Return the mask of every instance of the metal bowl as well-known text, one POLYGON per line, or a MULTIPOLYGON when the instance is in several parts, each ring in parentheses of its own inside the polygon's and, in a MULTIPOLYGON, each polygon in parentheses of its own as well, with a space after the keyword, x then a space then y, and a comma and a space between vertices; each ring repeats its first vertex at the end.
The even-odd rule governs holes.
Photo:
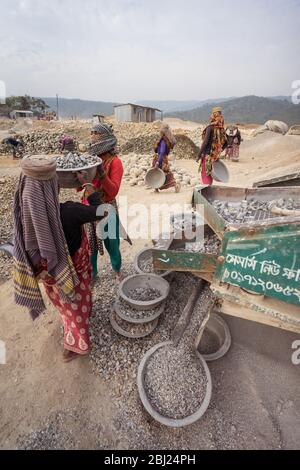
POLYGON ((216 314, 212 313, 205 327, 198 347, 198 351, 206 361, 210 362, 222 358, 227 353, 230 348, 231 344, 231 336, 230 331, 227 324, 223 318, 216 314), (208 351, 205 348, 204 340, 203 336, 207 335, 213 337, 214 337, 216 343, 215 347, 208 351))
MULTIPOLYGON (((204 369, 207 379, 206 393, 203 401, 200 407, 191 415, 184 418, 178 419, 171 418, 164 416, 154 408, 147 394, 145 384, 145 376, 147 368, 147 364, 151 356, 159 349, 174 343, 167 341, 169 342, 160 343, 156 345, 147 352, 142 359, 138 368, 137 382, 139 395, 143 405, 147 412, 158 422, 166 426, 178 428, 193 424, 203 416, 209 405, 212 393, 212 384, 210 372, 205 361, 198 351, 195 352, 204 369)), ((183 398, 178 396, 178 401, 183 398)))
POLYGON ((97 172, 97 168, 103 161, 99 158, 98 162, 94 164, 83 167, 80 167, 75 169, 65 169, 57 168, 56 172, 57 172, 59 184, 61 188, 77 188, 81 186, 81 184, 77 178, 76 173, 80 171, 87 171, 87 180, 92 181, 95 177, 97 172))
POLYGON ((158 189, 162 187, 164 184, 166 179, 166 175, 165 174, 161 169, 157 168, 152 168, 146 173, 145 180, 146 185, 147 185, 154 189, 158 189))
MULTIPOLYGON (((140 262, 146 259, 151 258, 152 258, 152 250, 156 248, 146 248, 137 253, 137 254, 134 259, 134 267, 136 272, 140 274, 148 274, 148 273, 142 270, 140 266, 140 262)), ((166 277, 172 271, 161 270, 163 271, 153 273, 156 274, 162 277, 166 277)), ((154 271, 154 267, 153 270, 154 271)))
POLYGON ((132 275, 126 278, 120 283, 119 288, 119 294, 122 299, 129 305, 139 310, 150 310, 162 304, 167 298, 169 294, 170 290, 170 285, 165 279, 160 276, 153 274, 139 274, 135 275, 132 275), (148 287, 155 289, 159 291, 161 295, 155 299, 148 301, 139 301, 131 299, 128 295, 131 290, 137 288, 150 288, 148 287))
POLYGON ((229 172, 225 164, 220 160, 219 160, 215 162, 214 161, 213 166, 212 173, 213 179, 219 182, 227 183, 229 180, 229 172))
POLYGON ((127 338, 131 338, 136 339, 145 337, 149 335, 154 331, 158 324, 159 319, 158 318, 153 321, 147 323, 151 324, 149 329, 147 330, 143 333, 131 333, 125 330, 118 324, 117 318, 118 314, 113 311, 110 313, 110 321, 111 325, 116 332, 123 336, 127 338))

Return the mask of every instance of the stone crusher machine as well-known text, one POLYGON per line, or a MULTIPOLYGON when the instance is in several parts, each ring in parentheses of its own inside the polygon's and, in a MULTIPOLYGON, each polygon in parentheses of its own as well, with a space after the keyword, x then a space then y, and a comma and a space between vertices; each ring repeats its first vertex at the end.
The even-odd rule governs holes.
POLYGON ((193 203, 197 212, 197 205, 204 206, 205 231, 212 236, 217 236, 221 246, 212 253, 176 250, 176 240, 166 249, 153 249, 153 260, 155 269, 190 272, 208 282, 218 301, 213 309, 218 312, 269 325, 294 332, 300 333, 300 187, 269 187, 248 189, 229 187, 214 186, 194 188, 193 203), (243 208, 240 212, 235 209, 237 207, 243 208), (283 205, 288 200, 288 208, 283 205))

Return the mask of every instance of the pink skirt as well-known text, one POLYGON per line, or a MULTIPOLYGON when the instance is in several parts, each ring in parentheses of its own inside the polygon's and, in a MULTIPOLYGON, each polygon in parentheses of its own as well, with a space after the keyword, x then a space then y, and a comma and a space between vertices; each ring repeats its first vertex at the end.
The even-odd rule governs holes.
POLYGON ((203 185, 212 185, 213 181, 213 179, 211 175, 207 175, 206 172, 206 155, 202 155, 201 168, 201 181, 203 185))

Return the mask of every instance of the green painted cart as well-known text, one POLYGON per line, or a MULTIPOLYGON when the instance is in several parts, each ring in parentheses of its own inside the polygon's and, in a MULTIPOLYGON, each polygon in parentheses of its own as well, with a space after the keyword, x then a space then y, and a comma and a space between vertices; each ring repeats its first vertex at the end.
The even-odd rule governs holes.
POLYGON ((204 205, 204 217, 207 225, 205 229, 213 231, 221 241, 220 251, 211 254, 196 252, 176 251, 176 240, 167 248, 153 250, 154 268, 175 271, 189 271, 209 282, 218 299, 217 308, 219 312, 270 325, 294 332, 300 333, 300 215, 279 216, 270 212, 257 211, 251 221, 247 220, 237 224, 230 224, 219 215, 213 206, 214 200, 238 202, 252 198, 263 201, 270 201, 280 198, 292 198, 300 203, 300 187, 261 188, 253 189, 214 186, 210 187, 198 187, 194 189, 193 202, 196 209, 204 205))

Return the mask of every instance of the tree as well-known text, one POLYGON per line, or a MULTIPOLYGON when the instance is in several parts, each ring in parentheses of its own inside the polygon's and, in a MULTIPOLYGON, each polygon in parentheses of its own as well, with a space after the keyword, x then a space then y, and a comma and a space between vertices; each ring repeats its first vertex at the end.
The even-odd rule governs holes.
POLYGON ((41 98, 30 97, 28 94, 24 96, 11 96, 6 99, 6 105, 2 105, 4 111, 4 106, 8 113, 16 109, 19 110, 23 110, 32 111, 36 115, 44 114, 49 107, 41 98))

